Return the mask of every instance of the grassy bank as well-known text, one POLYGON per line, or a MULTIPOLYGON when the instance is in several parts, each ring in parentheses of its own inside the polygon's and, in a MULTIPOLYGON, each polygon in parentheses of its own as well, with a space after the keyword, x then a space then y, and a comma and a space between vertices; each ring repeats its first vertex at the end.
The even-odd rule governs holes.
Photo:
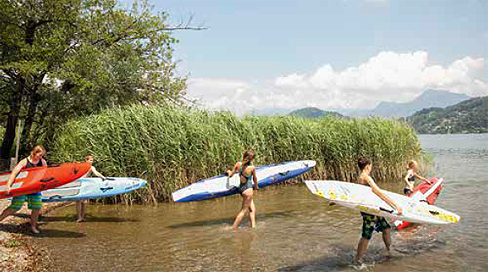
POLYGON ((380 119, 348 119, 328 118, 313 120, 296 117, 249 117, 239 118, 229 113, 214 113, 180 108, 135 106, 125 109, 115 109, 69 122, 57 132, 57 140, 49 150, 49 157, 53 162, 80 161, 88 153, 96 156, 95 167, 107 176, 128 176, 141 177, 149 181, 148 188, 124 197, 124 200, 160 201, 169 199, 172 191, 200 179, 216 175, 231 167, 239 159, 244 149, 252 146, 257 153, 256 165, 303 159, 313 159, 317 161, 316 169, 308 174, 308 178, 351 180, 357 178, 357 159, 360 154, 374 159, 374 170, 373 177, 379 180, 397 180, 404 172, 407 159, 420 156, 420 146, 415 132, 409 127, 397 121, 380 119))

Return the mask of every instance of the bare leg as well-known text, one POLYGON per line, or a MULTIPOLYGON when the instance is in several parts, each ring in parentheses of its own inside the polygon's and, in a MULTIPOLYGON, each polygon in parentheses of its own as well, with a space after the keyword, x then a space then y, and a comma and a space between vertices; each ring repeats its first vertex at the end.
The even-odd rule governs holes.
POLYGON ((86 217, 86 211, 87 201, 85 200, 84 199, 81 203, 81 210, 82 220, 84 221, 86 217))
POLYGON ((37 228, 38 217, 40 213, 40 210, 32 210, 31 213, 31 228, 32 232, 38 234, 39 232, 39 230, 37 228))
POLYGON ((237 216, 233 225, 233 228, 236 230, 246 213, 249 209, 252 199, 252 192, 251 190, 251 195, 247 194, 246 194, 247 189, 243 194, 242 196, 243 198, 242 206, 240 211, 237 216))
POLYGON ((369 241, 369 240, 363 237, 362 236, 358 244, 357 253, 354 263, 357 264, 359 263, 359 261, 363 256, 367 248, 369 241))
POLYGON ((2 213, 0 216, 0 221, 2 221, 7 217, 16 213, 17 211, 18 210, 9 209, 11 208, 6 208, 2 213))
POLYGON ((386 249, 386 254, 389 255, 390 255, 391 237, 391 228, 386 228, 382 234, 383 239, 386 249))
POLYGON ((85 205, 84 200, 78 200, 80 201, 76 201, 77 218, 78 216, 77 222, 81 222, 84 221, 84 211, 85 205))
POLYGON ((255 215, 256 213, 256 209, 252 198, 251 197, 251 201, 249 209, 249 214, 251 223, 251 227, 254 228, 255 228, 256 224, 255 215))

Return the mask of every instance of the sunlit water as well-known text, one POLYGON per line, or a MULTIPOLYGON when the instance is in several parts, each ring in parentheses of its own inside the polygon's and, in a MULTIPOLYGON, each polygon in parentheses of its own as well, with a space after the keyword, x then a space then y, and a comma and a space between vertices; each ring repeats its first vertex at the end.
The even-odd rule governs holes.
MULTIPOLYGON (((240 206, 240 196, 236 196, 195 203, 163 203, 157 206, 141 205, 131 206, 89 205, 89 221, 79 224, 74 222, 74 207, 62 209, 50 214, 42 227, 44 235, 35 239, 36 244, 47 251, 52 264, 49 271, 321 271, 354 271, 358 269, 351 265, 361 230, 361 217, 357 212, 338 206, 328 206, 325 200, 313 195, 303 186, 281 186, 266 188, 256 193, 255 200, 257 211, 257 229, 250 229, 247 219, 238 231, 231 230, 231 226, 240 206)), ((445 178, 446 183, 435 204, 461 215, 461 223, 445 226, 422 226, 393 234, 393 256, 389 259, 383 256, 381 235, 375 234, 369 246, 363 271, 488 271, 488 206, 487 202, 488 176, 488 134, 478 135, 452 135, 420 136, 423 148, 435 156, 435 171, 437 176, 445 178)), ((379 185, 389 190, 400 192, 404 186, 400 183, 379 185)))

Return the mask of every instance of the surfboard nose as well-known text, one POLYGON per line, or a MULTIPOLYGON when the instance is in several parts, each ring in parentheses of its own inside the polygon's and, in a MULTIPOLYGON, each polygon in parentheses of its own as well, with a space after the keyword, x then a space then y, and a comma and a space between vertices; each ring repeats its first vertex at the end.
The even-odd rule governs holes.
POLYGON ((147 181, 142 179, 140 179, 140 186, 143 187, 147 185, 147 181))
POLYGON ((314 160, 303 160, 305 161, 301 161, 304 165, 306 167, 314 167, 316 165, 316 161, 314 160))
POLYGON ((315 193, 317 190, 316 186, 314 186, 314 182, 316 181, 310 180, 306 180, 304 181, 309 190, 313 193, 315 193))

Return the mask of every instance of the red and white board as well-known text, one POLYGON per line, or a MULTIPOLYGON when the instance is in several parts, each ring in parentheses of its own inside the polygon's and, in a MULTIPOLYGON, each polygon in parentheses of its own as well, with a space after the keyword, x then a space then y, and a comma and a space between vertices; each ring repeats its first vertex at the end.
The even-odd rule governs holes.
POLYGON ((11 173, 11 172, 0 174, 0 199, 10 197, 35 193, 61 186, 77 179, 81 177, 90 170, 91 164, 89 163, 62 163, 64 164, 44 167, 38 167, 26 169, 20 171, 11 187, 11 191, 7 195, 7 183, 11 173))
MULTIPOLYGON (((442 190, 443 178, 438 179, 434 177, 434 178, 429 179, 432 183, 430 184, 424 181, 413 189, 413 192, 408 195, 411 198, 428 203, 428 204, 433 205, 441 190, 442 190)), ((395 220, 394 224, 397 228, 399 230, 403 229, 413 224, 413 223, 407 221, 395 220)))

